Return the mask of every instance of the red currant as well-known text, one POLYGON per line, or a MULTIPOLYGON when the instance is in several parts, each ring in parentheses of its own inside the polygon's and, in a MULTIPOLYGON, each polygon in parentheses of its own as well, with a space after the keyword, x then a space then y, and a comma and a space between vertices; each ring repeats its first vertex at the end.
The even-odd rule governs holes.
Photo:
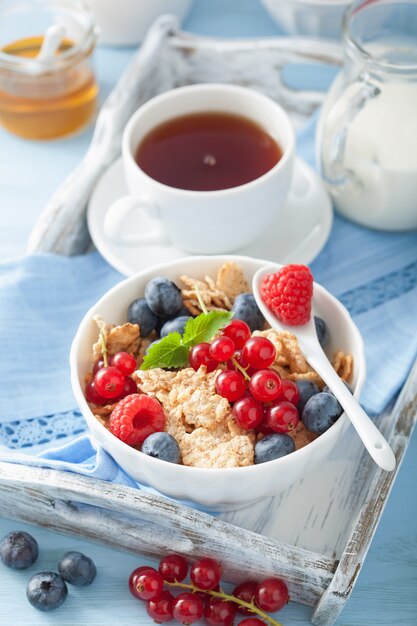
POLYGON ((296 406, 300 399, 300 394, 297 385, 292 381, 288 379, 282 379, 282 387, 281 396, 287 401, 296 406))
POLYGON ((260 424, 264 416, 264 409, 262 403, 251 396, 241 398, 233 405, 233 414, 239 426, 244 429, 254 429, 260 424))
POLYGON ((106 398, 104 398, 98 393, 93 380, 91 382, 86 385, 85 390, 85 396, 88 402, 98 405, 104 405, 108 402, 106 398))
POLYGON ((242 357, 244 362, 258 370, 268 368, 275 361, 276 353, 275 347, 271 341, 264 337, 255 336, 250 338, 245 344, 242 350, 242 357))
POLYGON ((245 391, 246 387, 246 383, 243 375, 239 372, 230 370, 226 370, 219 374, 216 380, 216 392, 230 402, 233 402, 241 398, 245 391))
POLYGON ((159 573, 162 575, 163 579, 169 582, 180 582, 184 580, 187 575, 188 571, 188 565, 186 561, 182 556, 176 554, 172 554, 166 556, 162 558, 159 564, 159 573))
POLYGON ((207 369, 207 372, 213 372, 217 367, 217 362, 213 361, 209 353, 210 349, 210 343, 203 342, 192 347, 189 352, 189 362, 192 368, 197 372, 201 365, 205 365, 207 369))
POLYGON ((173 609, 173 614, 176 620, 183 624, 191 624, 199 620, 203 615, 204 608, 202 600, 195 594, 191 593, 183 593, 174 598, 173 609))
POLYGON ((280 395, 282 386, 281 379, 277 372, 271 369, 263 369, 256 372, 251 378, 249 386, 250 391, 254 398, 263 402, 271 402, 277 399, 280 395))
POLYGON ((277 578, 269 578, 258 584, 255 594, 255 602, 258 608, 267 612, 273 612, 278 611, 284 607, 289 601, 289 597, 287 585, 281 580, 277 578))
MULTIPOLYGON (((248 603, 253 604, 253 600, 254 596, 257 586, 257 582, 253 581, 247 581, 238 585, 233 591, 233 595, 241 600, 248 603)), ((251 615, 251 611, 245 607, 239 606, 237 608, 238 612, 245 615, 251 615)))
POLYGON ((128 583, 129 589, 130 591, 136 598, 141 599, 138 594, 136 586, 137 586, 138 580, 139 575, 144 571, 149 569, 149 566, 141 566, 137 568, 136 568, 130 575, 128 583))
POLYGON ((258 618, 250 617, 245 619, 239 623, 239 626, 266 626, 265 622, 258 618))
POLYGON ((109 399, 113 399, 119 396, 124 388, 125 378, 121 372, 116 368, 112 366, 100 368, 94 378, 94 382, 97 392, 103 397, 109 399))
POLYGON ((235 351, 235 345, 233 341, 229 337, 225 336, 221 336, 213 340, 210 346, 209 353, 210 358, 217 362, 224 362, 231 358, 235 351))
POLYGON ((172 621, 174 617, 173 612, 173 608, 174 598, 170 592, 164 589, 158 598, 152 600, 148 600, 146 606, 147 611, 150 617, 157 623, 162 623, 172 621))
MULTIPOLYGON (((131 578, 135 572, 137 573, 134 578, 135 591, 133 595, 142 600, 151 600, 159 597, 163 589, 164 582, 162 576, 154 568, 148 567, 138 572, 136 571, 132 573, 131 578)), ((130 580, 129 585, 130 587, 130 580)))
POLYGON ((205 622, 210 626, 232 626, 236 612, 236 607, 231 602, 225 601, 220 598, 212 597, 205 606, 204 613, 205 622))
MULTIPOLYGON (((92 371, 93 375, 95 375, 99 369, 103 368, 105 365, 104 361, 103 359, 99 359, 94 365, 92 371)), ((108 365, 110 364, 109 362, 108 365)))
POLYGON ((134 372, 137 368, 136 364, 136 360, 130 353, 126 352, 117 352, 113 357, 112 365, 117 368, 120 372, 126 376, 128 376, 134 372))
POLYGON ((193 583, 202 590, 211 590, 219 584, 221 578, 222 570, 221 565, 215 560, 211 558, 203 558, 194 563, 190 572, 190 577, 193 583))
POLYGON ((242 320, 232 320, 223 330, 223 334, 231 339, 234 343, 237 349, 241 349, 249 338, 251 337, 251 331, 248 325, 242 320))
POLYGON ((299 421, 299 413, 295 406, 289 402, 283 400, 275 402, 272 406, 267 408, 265 416, 265 425, 274 432, 279 433, 286 433, 295 429, 299 421))
POLYGON ((126 377, 123 389, 121 393, 117 398, 117 401, 122 399, 131 394, 137 394, 138 390, 136 382, 130 377, 126 377))

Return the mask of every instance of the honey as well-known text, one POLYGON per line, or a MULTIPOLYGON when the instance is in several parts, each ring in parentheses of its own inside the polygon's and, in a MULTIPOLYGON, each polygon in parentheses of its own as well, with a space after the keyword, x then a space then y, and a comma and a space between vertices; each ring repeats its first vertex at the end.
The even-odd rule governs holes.
POLYGON ((99 91, 92 67, 92 57, 97 35, 93 16, 85 6, 76 0, 71 4, 58 0, 46 0, 41 4, 26 5, 17 0, 13 2, 6 0, 4 17, 0 14, 0 124, 9 131, 23 138, 35 140, 48 140, 70 135, 84 128, 95 116, 99 91), (45 54, 50 38, 51 27, 62 31, 49 53, 45 54), (38 22, 42 17, 43 23, 41 34, 31 34, 30 29, 31 20, 38 22), (22 11, 30 11, 26 16, 22 11), (13 39, 13 30, 17 35, 13 39), (10 18, 10 29, 7 22, 10 18))
MULTIPOLYGON (((38 84, 20 79, 21 84, 15 81, 12 89, 8 92, 0 90, 0 124, 13 133, 27 139, 51 139, 68 135, 86 126, 95 114, 98 91, 98 86, 91 70, 87 66, 60 73, 50 76, 47 80, 39 78, 38 84), (39 89, 42 82, 44 89, 39 89)), ((34 58, 39 54, 44 37, 39 36, 16 41, 3 48, 2 52, 11 55, 28 58, 34 58)), ((64 39, 57 50, 57 56, 74 47, 70 39, 64 39)))

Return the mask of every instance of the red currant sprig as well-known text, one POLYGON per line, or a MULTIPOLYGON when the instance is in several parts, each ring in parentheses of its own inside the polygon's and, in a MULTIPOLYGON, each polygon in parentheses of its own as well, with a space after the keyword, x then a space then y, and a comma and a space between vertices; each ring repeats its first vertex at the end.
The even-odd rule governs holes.
POLYGON ((138 568, 132 572, 129 581, 129 587, 134 596, 146 601, 148 614, 157 622, 161 623, 170 621, 174 618, 184 625, 191 625, 203 616, 208 626, 233 626, 236 611, 248 616, 241 624, 248 626, 282 626, 267 613, 281 609, 289 600, 287 585, 279 578, 270 578, 258 583, 251 581, 238 585, 234 590, 232 595, 228 595, 219 588, 222 569, 220 564, 213 558, 201 558, 191 568, 190 575, 191 583, 180 582, 179 578, 184 580, 188 571, 188 564, 181 555, 172 554, 162 558, 159 565, 159 571, 146 566, 138 568), (168 590, 163 590, 163 584, 169 586, 185 590, 175 598, 168 590))

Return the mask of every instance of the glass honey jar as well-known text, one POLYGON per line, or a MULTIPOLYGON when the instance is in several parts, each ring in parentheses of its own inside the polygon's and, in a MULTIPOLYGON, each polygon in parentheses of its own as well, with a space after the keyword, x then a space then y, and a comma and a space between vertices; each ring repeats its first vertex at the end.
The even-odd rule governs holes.
POLYGON ((0 124, 9 131, 23 138, 35 140, 47 140, 69 135, 81 130, 94 118, 97 104, 98 88, 92 65, 92 56, 98 33, 93 14, 82 0, 1 0, 0 5, 0 124))

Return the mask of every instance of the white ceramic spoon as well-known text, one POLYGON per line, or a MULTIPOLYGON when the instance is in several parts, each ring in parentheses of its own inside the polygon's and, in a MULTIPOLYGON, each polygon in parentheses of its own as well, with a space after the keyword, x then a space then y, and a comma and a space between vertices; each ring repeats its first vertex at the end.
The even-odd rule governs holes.
POLYGON ((384 470, 391 471, 395 468, 396 462, 394 454, 383 436, 346 387, 333 368, 326 355, 321 347, 317 337, 313 314, 307 324, 300 326, 289 326, 281 322, 270 310, 262 300, 260 292, 261 280, 265 274, 276 272, 277 267, 264 267, 257 271, 253 279, 252 287, 254 296, 258 305, 266 320, 275 330, 292 332, 298 339, 299 346, 306 360, 325 382, 340 403, 357 432, 367 450, 375 462, 384 470))

